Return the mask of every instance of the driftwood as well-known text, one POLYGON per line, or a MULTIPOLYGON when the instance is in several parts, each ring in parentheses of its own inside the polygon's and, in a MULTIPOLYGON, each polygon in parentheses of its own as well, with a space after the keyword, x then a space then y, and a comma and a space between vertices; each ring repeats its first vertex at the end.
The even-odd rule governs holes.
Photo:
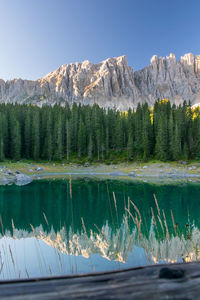
POLYGON ((196 300, 200 299, 200 263, 183 263, 185 264, 163 265, 155 265, 111 272, 89 274, 77 276, 68 276, 49 278, 44 278, 10 281, 0 281, 0 299, 60 299, 143 299, 148 300, 167 299, 196 300))

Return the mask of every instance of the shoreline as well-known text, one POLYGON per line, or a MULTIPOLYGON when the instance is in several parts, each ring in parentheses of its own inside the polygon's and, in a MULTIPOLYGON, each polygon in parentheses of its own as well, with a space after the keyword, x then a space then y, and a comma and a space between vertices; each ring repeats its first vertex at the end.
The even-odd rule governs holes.
POLYGON ((32 180, 59 178, 68 176, 77 177, 88 177, 105 179, 110 178, 108 179, 129 180, 135 182, 160 183, 180 183, 193 182, 200 183, 200 162, 193 162, 187 163, 182 161, 178 162, 154 162, 140 163, 136 162, 130 163, 120 163, 116 165, 108 165, 100 163, 86 164, 85 165, 60 163, 48 163, 22 162, 12 162, 2 163, 0 167, 0 185, 10 184, 14 183, 21 185, 29 183, 28 177, 32 180))

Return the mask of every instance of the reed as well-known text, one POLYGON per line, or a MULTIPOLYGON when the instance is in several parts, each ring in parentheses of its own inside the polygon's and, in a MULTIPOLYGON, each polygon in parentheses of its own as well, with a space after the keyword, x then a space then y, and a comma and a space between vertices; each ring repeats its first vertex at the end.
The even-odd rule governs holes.
MULTIPOLYGON (((95 245, 94 239, 103 245, 109 246, 112 242, 112 235, 114 235, 114 242, 112 250, 112 259, 119 261, 123 257, 116 242, 121 239, 120 233, 128 235, 127 243, 123 248, 131 246, 128 243, 132 243, 131 247, 137 246, 143 247, 145 250, 146 260, 150 263, 152 263, 153 255, 151 241, 147 241, 144 233, 146 229, 144 228, 147 221, 142 210, 139 210, 138 206, 129 198, 131 197, 124 198, 124 212, 122 222, 124 227, 120 224, 119 213, 119 201, 114 192, 110 195, 107 184, 108 199, 113 231, 110 235, 104 228, 100 228, 95 224, 93 224, 97 231, 95 230, 91 239, 91 233, 87 232, 84 219, 81 216, 82 229, 79 238, 85 237, 84 242, 95 245), (133 232, 135 232, 135 239, 131 239, 134 235, 133 232), (116 218, 117 220, 118 227, 116 227, 116 218)), ((170 240, 174 237, 179 237, 183 245, 187 251, 187 255, 182 255, 182 260, 186 261, 190 259, 189 247, 192 244, 195 254, 195 259, 199 260, 199 245, 196 241, 194 242, 192 234, 192 226, 188 215, 187 238, 186 240, 179 231, 172 210, 170 212, 171 218, 167 220, 168 213, 163 210, 160 206, 156 196, 154 193, 155 208, 150 207, 151 225, 152 231, 157 243, 165 246, 166 253, 170 246, 170 240), (170 230, 170 226, 173 228, 172 233, 170 230)), ((0 275, 10 279, 13 269, 15 273, 15 276, 20 278, 25 275, 28 279, 31 277, 26 266, 21 271, 17 266, 17 262, 15 252, 11 246, 6 244, 6 239, 2 249, 4 257, 4 261, 0 260, 0 275)), ((54 270, 51 265, 47 262, 45 253, 43 251, 40 246, 38 232, 38 228, 34 228, 33 224, 30 224, 35 243, 36 242, 37 258, 41 275, 46 274, 53 277, 54 270)), ((63 258, 62 251, 55 246, 54 249, 55 254, 53 264, 57 263, 57 274, 75 273, 77 272, 78 266, 75 255, 71 258, 76 262, 70 261, 70 270, 66 269, 65 262, 63 258)), ((70 197, 72 221, 72 230, 73 236, 70 242, 70 230, 68 234, 66 226, 64 222, 64 236, 66 236, 67 243, 71 242, 76 234, 74 231, 73 221, 74 223, 73 212, 72 183, 71 175, 67 184, 69 188, 66 194, 70 197)), ((11 234, 16 244, 17 232, 13 219, 11 219, 11 234)), ((47 216, 43 211, 43 217, 50 233, 52 229, 51 224, 48 220, 47 216)), ((0 215, 0 224, 3 235, 6 236, 7 231, 3 224, 2 218, 0 215)), ((91 257, 89 257, 92 271, 94 268, 91 257)))
POLYGON ((171 216, 173 224, 174 232, 176 236, 177 234, 176 226, 175 222, 172 210, 171 211, 171 216))
POLYGON ((81 217, 82 226, 84 231, 85 235, 87 238, 88 240, 88 237, 86 229, 83 218, 81 217))
POLYGON ((94 224, 94 225, 100 234, 103 238, 104 239, 106 240, 105 233, 104 235, 103 231, 100 230, 96 224, 94 224))
POLYGON ((159 233, 156 220, 153 209, 151 206, 151 211, 154 222, 155 227, 157 231, 158 237, 159 235, 159 233))
POLYGON ((163 214, 164 222, 166 230, 166 235, 169 240, 169 232, 168 228, 165 214, 164 210, 162 210, 163 214))
POLYGON ((119 229, 119 222, 118 213, 117 204, 116 197, 114 191, 113 192, 113 196, 115 208, 117 220, 118 227, 119 229))

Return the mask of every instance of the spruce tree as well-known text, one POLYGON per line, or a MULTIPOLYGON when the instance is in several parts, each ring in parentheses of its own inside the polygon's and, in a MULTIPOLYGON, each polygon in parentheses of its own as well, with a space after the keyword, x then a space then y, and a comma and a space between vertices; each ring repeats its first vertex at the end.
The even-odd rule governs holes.
POLYGON ((173 135, 172 139, 172 143, 171 147, 172 155, 173 160, 178 160, 180 158, 181 152, 181 142, 180 131, 178 127, 178 125, 176 122, 173 135))
POLYGON ((56 160, 61 160, 63 157, 63 131, 62 120, 62 116, 60 110, 53 112, 55 113, 54 118, 54 150, 54 154, 53 158, 56 160))
POLYGON ((67 159, 69 162, 69 159, 71 151, 71 124, 69 119, 67 119, 66 122, 66 147, 67 159))
POLYGON ((46 159, 50 161, 52 160, 53 154, 53 146, 52 129, 52 115, 51 111, 47 114, 46 119, 46 124, 45 128, 46 128, 44 136, 43 156, 46 159))
POLYGON ((25 158, 29 159, 31 156, 31 132, 32 128, 31 119, 31 111, 29 108, 26 112, 25 118, 24 131, 24 152, 25 152, 24 154, 25 158))
POLYGON ((151 147, 151 124, 150 113, 147 105, 146 104, 143 108, 143 124, 142 135, 143 153, 143 159, 146 160, 150 157, 151 147))
POLYGON ((4 118, 1 112, 0 113, 0 161, 3 161, 5 159, 4 148, 4 118))
POLYGON ((32 152, 31 150, 32 156, 32 157, 34 160, 38 160, 40 156, 40 121, 39 110, 40 109, 36 108, 32 116, 32 141, 31 146, 32 152))
POLYGON ((131 131, 129 134, 127 147, 128 159, 129 160, 133 160, 134 153, 133 138, 131 131))
POLYGON ((82 120, 82 118, 81 118, 79 123, 78 136, 78 156, 79 158, 85 155, 86 153, 86 129, 84 124, 82 120))
POLYGON ((21 157, 21 138, 20 125, 18 121, 14 115, 12 119, 11 117, 10 128, 10 134, 11 142, 10 140, 11 148, 11 158, 15 160, 19 160, 21 157))
POLYGON ((93 141, 92 136, 90 133, 88 148, 88 159, 91 160, 92 160, 93 154, 93 141))
POLYGON ((156 156, 157 158, 164 161, 168 159, 168 145, 167 140, 168 142, 167 131, 167 127, 166 122, 167 122, 163 115, 161 116, 158 123, 157 133, 156 140, 155 150, 156 156))

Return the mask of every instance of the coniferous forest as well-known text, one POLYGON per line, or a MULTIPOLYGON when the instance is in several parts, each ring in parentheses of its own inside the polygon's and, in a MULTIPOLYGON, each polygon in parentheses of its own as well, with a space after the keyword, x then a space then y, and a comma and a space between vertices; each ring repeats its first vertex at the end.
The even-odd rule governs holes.
POLYGON ((191 159, 200 159, 200 108, 193 109, 190 104, 186 104, 186 102, 179 106, 171 105, 167 99, 160 101, 156 101, 153 108, 149 108, 147 104, 138 105, 136 110, 129 109, 127 112, 121 112, 114 109, 107 109, 101 108, 97 105, 89 106, 83 106, 74 104, 70 107, 68 104, 64 107, 56 105, 54 107, 48 106, 43 107, 8 104, 0 104, 0 160, 9 159, 17 160, 24 159, 29 159, 38 160, 43 159, 48 161, 65 159, 69 161, 73 158, 98 161, 111 160, 116 156, 125 160, 147 160, 156 159, 164 161, 168 160, 191 159))

